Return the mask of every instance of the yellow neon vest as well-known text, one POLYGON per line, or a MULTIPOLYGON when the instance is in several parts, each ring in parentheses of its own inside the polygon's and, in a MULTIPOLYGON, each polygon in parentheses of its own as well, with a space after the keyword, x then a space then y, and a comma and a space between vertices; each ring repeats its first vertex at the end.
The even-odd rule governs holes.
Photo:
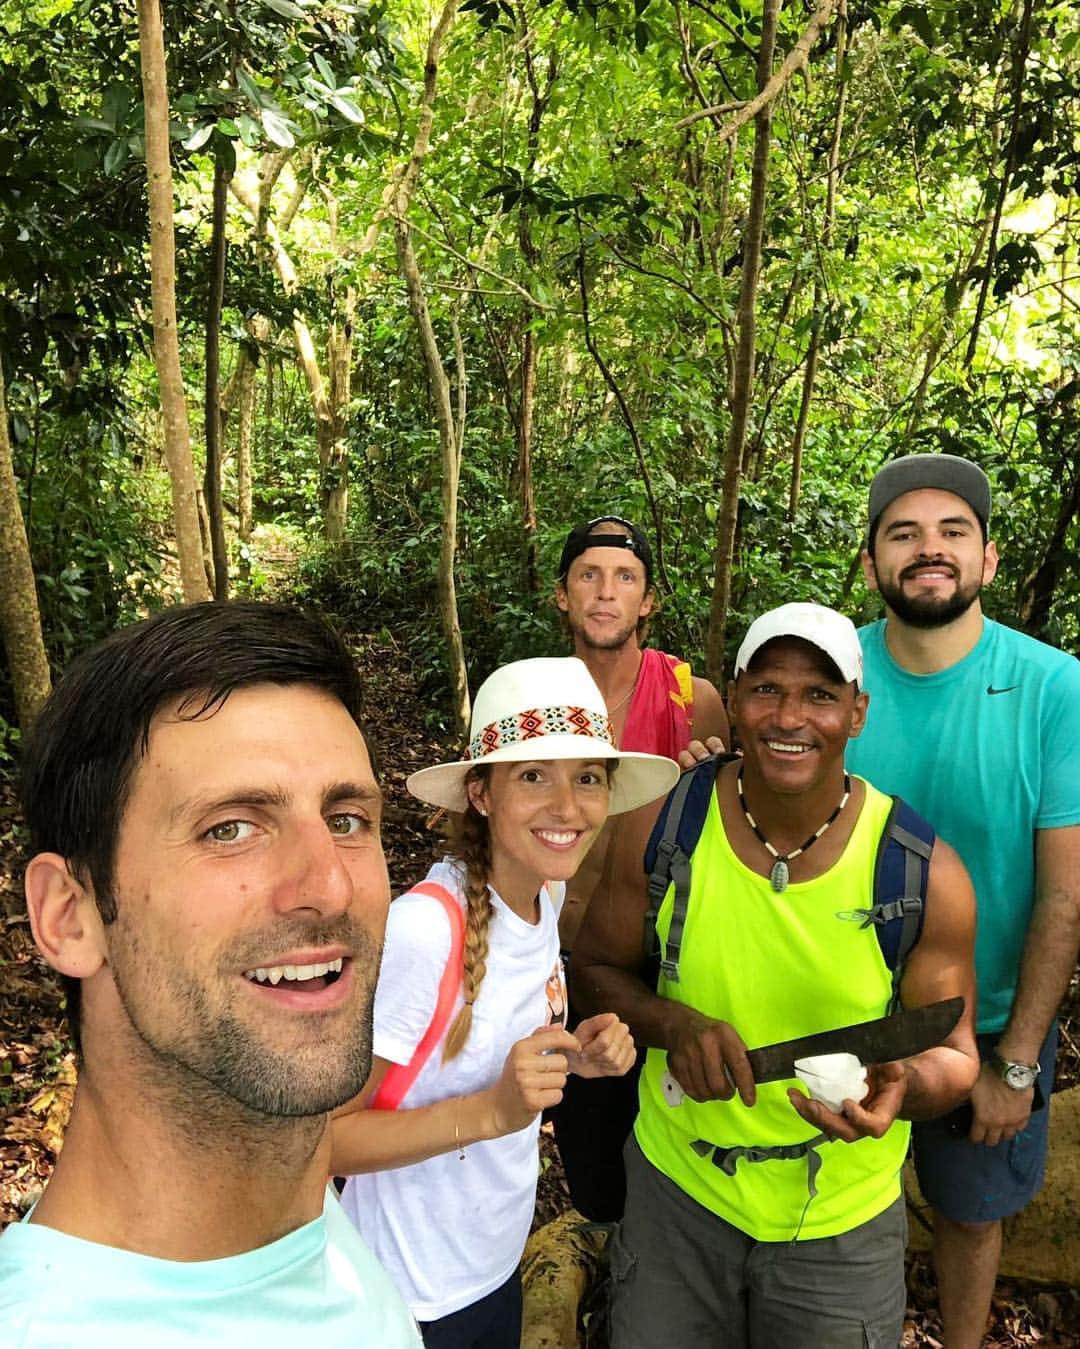
MULTIPOLYGON (((888 1011, 893 984, 873 927, 862 928, 848 913, 872 905, 874 861, 892 801, 868 784, 860 815, 842 857, 819 878, 791 884, 780 894, 736 857, 727 838, 714 791, 705 825, 693 854, 691 889, 677 984, 660 979, 659 994, 731 1023, 750 1048, 882 1016, 888 1011)), ((738 1099, 668 1106, 661 1088, 666 1052, 650 1049, 641 1078, 636 1138, 648 1160, 696 1201, 759 1241, 825 1238, 846 1232, 878 1215, 898 1197, 911 1126, 897 1120, 883 1138, 820 1144, 816 1197, 808 1201, 808 1159, 736 1160, 731 1176, 714 1164, 714 1148, 785 1146, 812 1139, 816 1132, 796 1114, 786 1095, 795 1080, 758 1085, 756 1106, 748 1110, 738 1099)), ((667 939, 674 889, 670 887, 656 918, 660 938, 667 939)))

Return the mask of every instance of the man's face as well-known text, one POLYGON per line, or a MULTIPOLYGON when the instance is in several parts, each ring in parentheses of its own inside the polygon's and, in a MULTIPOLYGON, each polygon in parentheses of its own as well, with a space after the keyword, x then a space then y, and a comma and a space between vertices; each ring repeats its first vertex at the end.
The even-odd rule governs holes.
MULTIPOLYGON (((567 616, 567 621, 574 639, 587 647, 600 650, 618 650, 636 635, 639 621, 651 612, 654 598, 652 590, 646 590, 645 565, 630 549, 600 546, 587 549, 570 566, 565 584, 561 582, 556 587, 556 604, 567 616)), ((596 532, 610 532, 601 528, 596 532)))
POLYGON ((993 580, 998 562, 995 544, 984 544, 980 523, 968 504, 955 494, 937 489, 922 489, 901 495, 883 511, 876 530, 874 558, 863 553, 863 569, 868 588, 879 590, 887 606, 901 621, 915 627, 932 628, 947 625, 963 615, 977 600, 981 587, 993 580))
POLYGON ((800 639, 784 637, 768 642, 729 687, 729 714, 737 727, 747 768, 776 793, 799 794, 819 786, 841 767, 848 740, 862 732, 869 696, 857 692, 853 683, 843 681, 833 664, 815 646, 800 639))
MULTIPOLYGON (((372 1004, 390 894, 380 835, 381 799, 362 735, 343 706, 329 694, 309 686, 258 685, 235 691, 215 713, 195 721, 180 720, 173 706, 154 716, 147 752, 137 767, 119 831, 114 868, 117 919, 104 930, 107 965, 94 979, 111 977, 125 1019, 157 1063, 189 1081, 192 1074, 251 1109, 272 1116, 313 1115, 330 1110, 358 1093, 370 1070, 372 1004)), ((86 1050, 92 1052, 94 998, 86 1002, 86 1050)))

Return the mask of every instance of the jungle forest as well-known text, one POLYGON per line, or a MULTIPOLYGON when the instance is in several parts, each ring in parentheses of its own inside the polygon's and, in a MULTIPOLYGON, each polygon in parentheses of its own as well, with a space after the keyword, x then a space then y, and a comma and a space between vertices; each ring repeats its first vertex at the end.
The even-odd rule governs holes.
MULTIPOLYGON (((18 1215, 59 1143, 46 1129, 72 1077, 56 992, 42 1003, 19 893, 20 825, 14 799, 21 736, 69 660, 115 628, 179 600, 286 597, 330 615, 357 649, 392 790, 408 767, 459 751, 472 690, 500 662, 568 649, 551 596, 560 546, 571 525, 608 512, 639 522, 653 542, 659 608, 649 638, 724 688, 741 635, 754 616, 789 599, 818 600, 864 622, 881 612, 860 571, 868 482, 886 461, 916 450, 973 458, 991 477, 1000 571, 982 598, 988 615, 1075 654, 1080 652, 1080 20, 1069 0, 4 0, 0 20, 0 770, 4 933, 0 1119, 5 1121, 5 1219, 18 1215)), ((999 1308, 1000 1344, 1066 1342, 1060 1294, 999 1308)), ((400 792, 388 842, 395 893, 419 874, 423 815, 400 792)), ((915 1319, 910 1343, 934 1343, 932 1324, 915 1319)))

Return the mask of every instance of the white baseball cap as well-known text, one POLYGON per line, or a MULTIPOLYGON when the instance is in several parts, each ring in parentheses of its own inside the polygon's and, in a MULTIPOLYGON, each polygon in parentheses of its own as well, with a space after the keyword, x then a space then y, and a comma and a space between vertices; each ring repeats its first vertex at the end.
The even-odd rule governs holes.
POLYGON ((632 810, 667 793, 679 777, 679 765, 663 756, 617 750, 604 699, 583 661, 575 657, 530 659, 511 663, 496 670, 478 689, 472 711, 469 744, 464 759, 419 770, 407 778, 407 790, 421 800, 459 813, 467 808, 465 780, 470 768, 480 764, 568 759, 616 760, 620 766, 612 779, 609 815, 632 810))
POLYGON ((812 602, 792 602, 771 610, 757 618, 750 626, 737 653, 735 667, 736 676, 747 668, 757 651, 768 642, 781 637, 795 637, 809 642, 830 657, 846 681, 853 681, 861 691, 863 678, 862 652, 856 629, 850 619, 834 610, 812 602))

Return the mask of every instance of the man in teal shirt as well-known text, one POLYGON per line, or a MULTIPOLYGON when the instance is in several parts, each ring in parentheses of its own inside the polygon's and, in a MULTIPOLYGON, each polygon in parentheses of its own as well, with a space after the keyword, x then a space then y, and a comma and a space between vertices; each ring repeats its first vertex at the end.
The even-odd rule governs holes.
POLYGON ((981 1345, 1000 1255, 1001 1219, 1023 1208, 1041 1185, 1055 1041, 1054 1018, 1076 961, 1080 920, 1080 661, 982 616, 979 593, 997 572, 997 548, 987 537, 991 501, 989 481, 978 466, 950 455, 911 455, 882 468, 870 488, 868 543, 862 559, 866 581, 885 601, 886 617, 861 630, 870 707, 865 732, 849 747, 849 768, 908 800, 957 849, 974 882, 978 909, 976 956, 982 1072, 971 1097, 971 1124, 959 1130, 957 1120, 932 1122, 915 1128, 915 1157, 921 1185, 935 1212, 935 1254, 942 1314, 949 1349, 981 1345))
POLYGON ((0 1236, 0 1340, 6 1346, 46 1349, 260 1345, 260 1349, 287 1349, 309 1336, 328 1349, 413 1349, 421 1340, 404 1304, 327 1187, 330 1112, 357 1094, 370 1071, 372 1006, 389 896, 379 829, 381 799, 360 720, 361 689, 353 663, 341 640, 320 622, 282 605, 210 603, 171 609, 119 632, 83 655, 59 684, 34 725, 24 757, 23 803, 33 852, 24 883, 34 938, 43 957, 65 980, 68 1016, 81 1060, 71 1119, 53 1177, 30 1215, 0 1236))

